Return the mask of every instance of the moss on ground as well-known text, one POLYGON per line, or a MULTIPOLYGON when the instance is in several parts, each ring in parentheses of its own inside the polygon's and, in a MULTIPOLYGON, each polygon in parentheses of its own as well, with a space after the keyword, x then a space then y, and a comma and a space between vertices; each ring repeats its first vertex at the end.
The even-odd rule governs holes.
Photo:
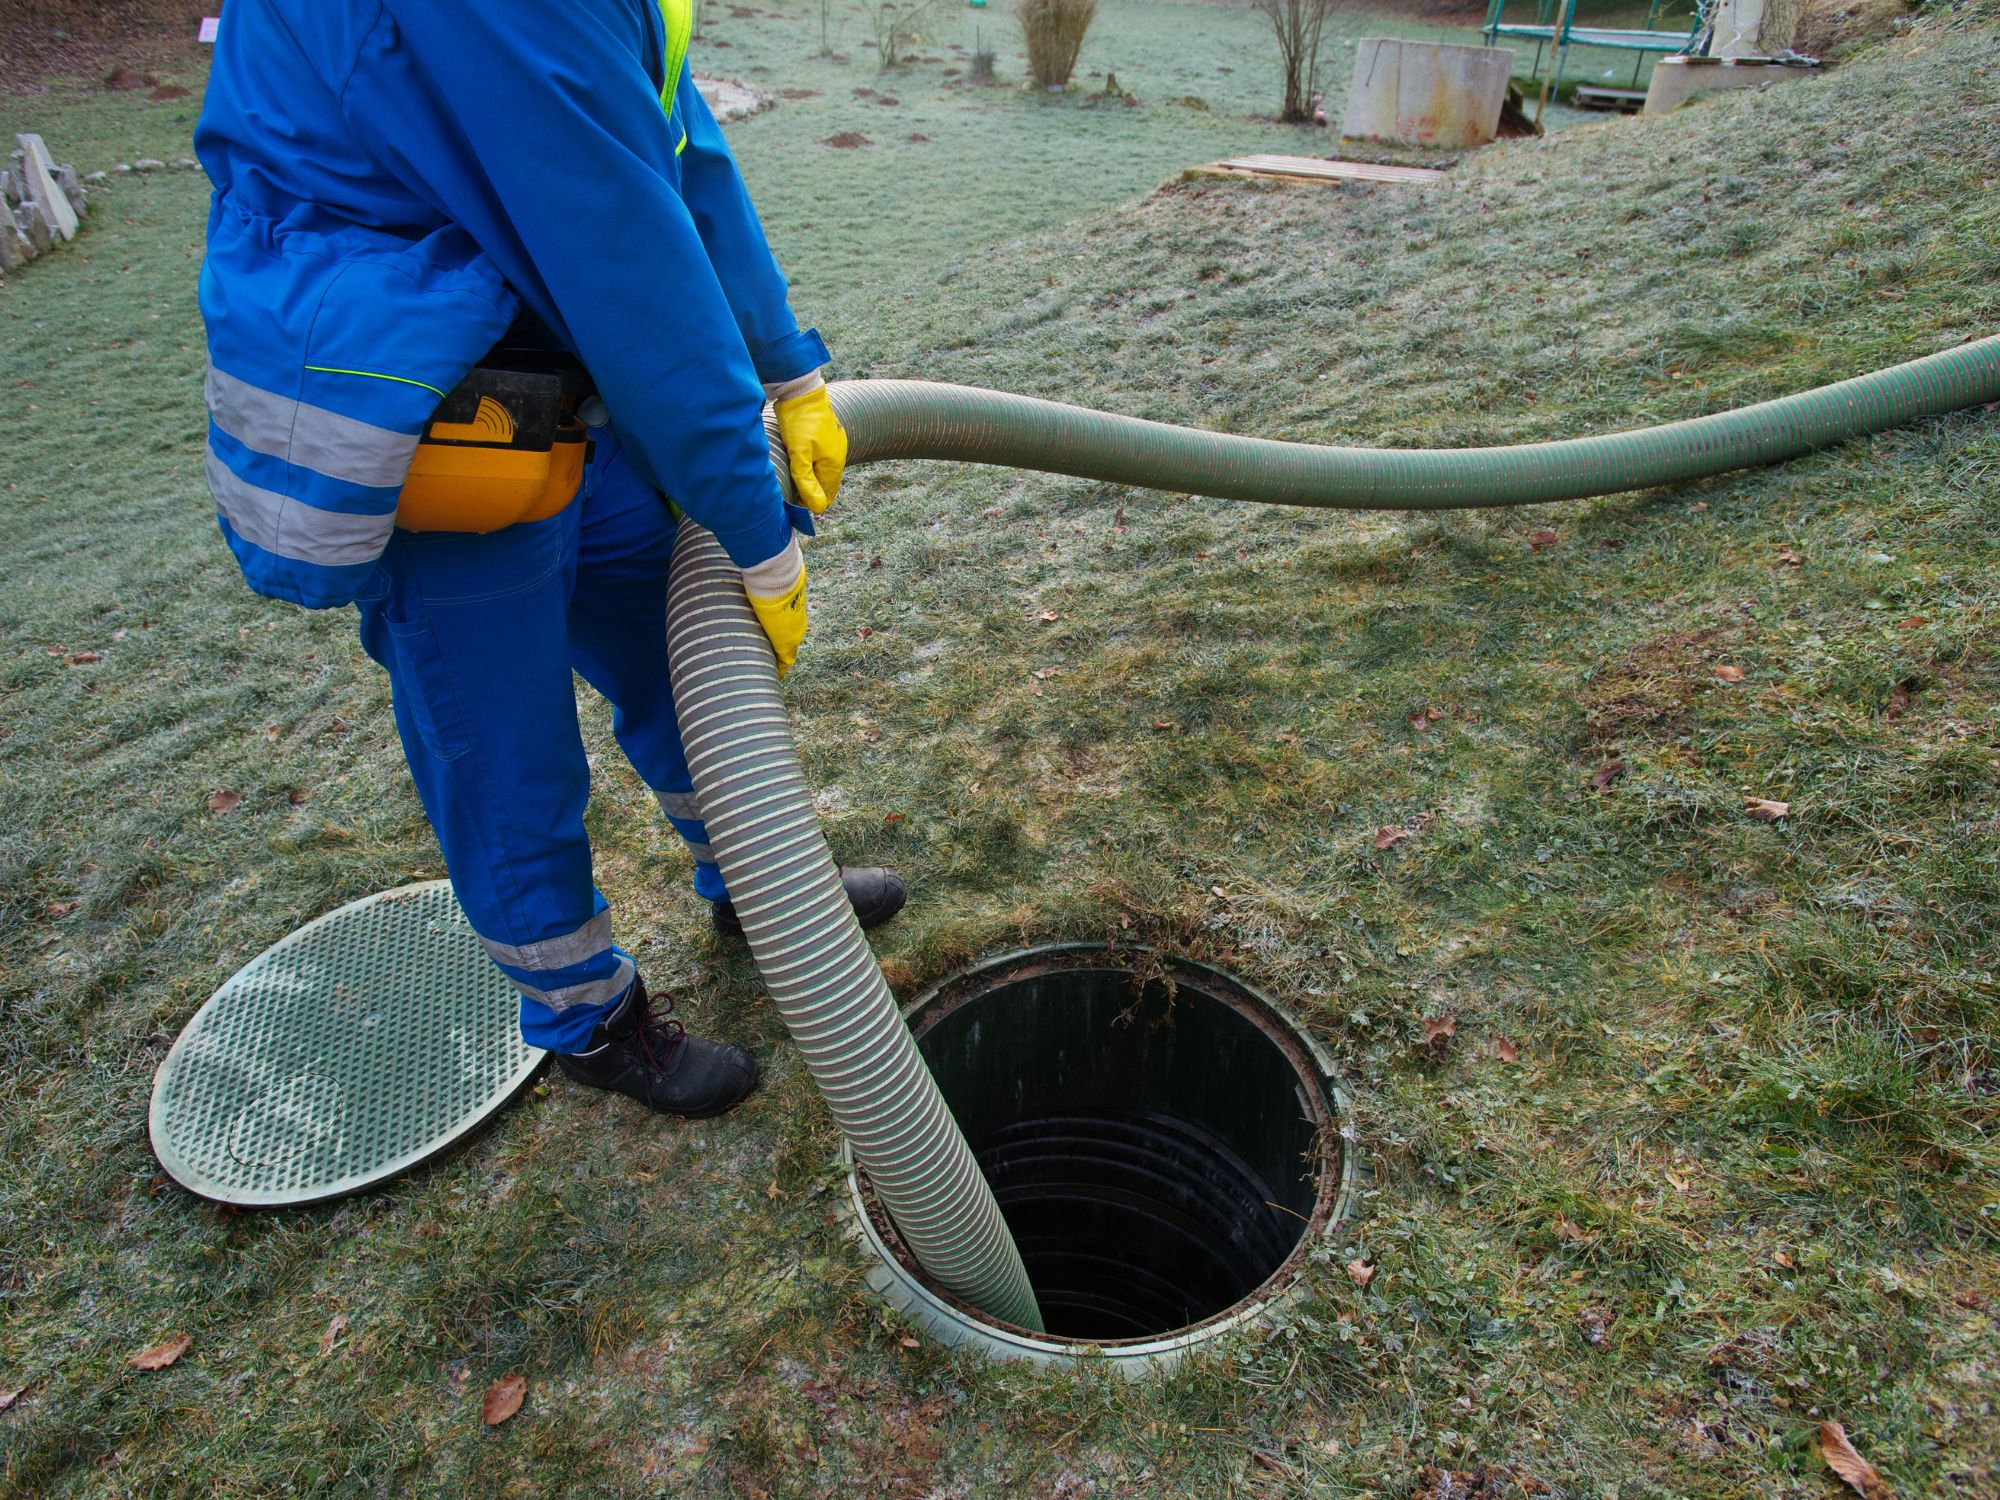
MULTIPOLYGON (((150 1075, 184 1019, 244 958, 349 897, 440 871, 351 620, 265 605, 241 589, 201 494, 195 269, 205 194, 192 174, 117 183, 77 245, 0 284, 0 913, 1 1389, 0 1488, 9 1493, 377 1493, 1287 1495, 1833 1496, 1813 1435, 1832 1416, 1905 1495, 1987 1496, 2000 1482, 1994 1361, 2000 796, 1996 796, 1996 415, 1947 416, 1780 468, 1641 495, 1490 516, 1336 517, 1228 506, 1026 475, 914 465, 856 474, 815 557, 815 634, 788 691, 837 848, 910 871, 919 899, 877 945, 904 989, 1021 940, 1138 935, 1236 968, 1305 1015, 1346 1070, 1374 1183, 1292 1320, 1148 1384, 982 1366, 906 1337, 870 1298, 831 1219, 834 1134, 742 955, 708 938, 677 850, 588 700, 601 880, 648 971, 698 1025, 757 1049, 771 1082, 739 1115, 670 1126, 554 1085, 459 1156, 366 1199, 294 1215, 236 1215, 158 1181, 142 1128, 150 1075), (479 1392, 510 1370, 530 1381, 523 1414, 485 1433, 479 1392), (178 1330, 194 1343, 170 1371, 138 1373, 126 1357, 178 1330), (1458 1028, 1441 1057, 1417 1051, 1422 1021, 1450 1011, 1458 1028), (1745 816, 1745 795, 1790 803, 1774 824, 1745 816)), ((1430 193, 1193 182, 1122 201, 1218 146, 1131 166, 1134 139, 1075 106, 982 94, 953 159, 990 145, 996 180, 1029 134, 1097 160, 1103 196, 922 229, 905 216, 839 244, 788 205, 846 197, 857 157, 813 144, 848 122, 806 100, 743 127, 746 164, 844 374, 933 375, 1268 436, 1399 445, 1516 442, 1674 419, 1837 378, 2000 329, 2000 35, 1990 9, 1946 12, 1820 79, 1479 152, 1430 193)), ((26 102, 67 156, 185 153, 181 107, 58 93, 26 102)), ((924 200, 915 171, 866 180, 892 206, 924 200)), ((1109 7, 1087 59, 1127 74, 1109 7)))

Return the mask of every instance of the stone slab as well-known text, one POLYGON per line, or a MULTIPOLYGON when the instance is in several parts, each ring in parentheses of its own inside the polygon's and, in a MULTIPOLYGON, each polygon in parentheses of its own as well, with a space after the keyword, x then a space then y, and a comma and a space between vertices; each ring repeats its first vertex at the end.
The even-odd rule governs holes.
POLYGON ((79 228, 76 212, 56 182, 46 148, 39 136, 24 134, 17 137, 23 151, 23 166, 27 200, 40 208, 49 226, 66 241, 74 238, 79 228))
POLYGON ((1755 87, 1802 78, 1819 70, 1809 66, 1783 63, 1768 59, 1718 59, 1675 56, 1659 60, 1653 69, 1643 113, 1651 116, 1670 112, 1697 95, 1725 90, 1755 87))

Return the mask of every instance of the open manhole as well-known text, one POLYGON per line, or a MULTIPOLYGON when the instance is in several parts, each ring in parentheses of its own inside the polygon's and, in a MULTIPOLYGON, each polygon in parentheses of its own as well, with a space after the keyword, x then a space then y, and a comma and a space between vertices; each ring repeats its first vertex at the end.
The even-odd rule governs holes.
POLYGON ((951 977, 904 1009, 919 1046, 991 1184, 1021 1253, 1047 1325, 1043 1336, 997 1322, 928 1284, 849 1158, 851 1203, 876 1290, 944 1343, 982 1345, 995 1355, 1032 1359, 1095 1356, 1135 1369, 1176 1356, 1197 1343, 1261 1318, 1291 1289, 1303 1258, 1347 1213, 1355 1171, 1342 1133, 1347 1109, 1325 1054, 1276 1004, 1217 969, 1153 952, 1067 944, 1007 955, 951 977))

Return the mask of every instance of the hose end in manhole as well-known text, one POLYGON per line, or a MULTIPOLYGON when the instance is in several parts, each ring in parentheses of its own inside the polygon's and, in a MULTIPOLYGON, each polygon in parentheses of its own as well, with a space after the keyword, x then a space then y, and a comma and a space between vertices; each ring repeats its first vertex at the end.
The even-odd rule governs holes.
POLYGON ((1294 1291, 1307 1256, 1350 1215, 1356 1172, 1345 1129, 1349 1109, 1324 1050, 1276 1003, 1219 969, 1151 951, 1075 943, 1008 954, 952 976, 907 1006, 903 1012, 1009 1223, 1048 1327, 1042 1334, 1000 1323, 930 1285, 848 1156, 848 1206, 875 1291, 943 1344, 976 1346, 997 1357, 1036 1360, 1095 1358, 1132 1373, 1173 1361, 1208 1340, 1264 1320, 1294 1291))

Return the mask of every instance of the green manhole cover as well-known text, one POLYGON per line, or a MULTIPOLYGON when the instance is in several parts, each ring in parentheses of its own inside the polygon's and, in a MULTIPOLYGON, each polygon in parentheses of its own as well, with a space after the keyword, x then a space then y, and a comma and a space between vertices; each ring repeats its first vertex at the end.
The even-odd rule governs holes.
POLYGON ((157 1072, 148 1125, 155 1153, 169 1176, 201 1197, 239 1205, 298 1205, 338 1197, 385 1181, 444 1150, 484 1124, 525 1086, 545 1057, 518 1036, 516 993, 486 955, 445 880, 370 896, 328 914, 286 937, 235 974, 194 1015, 157 1072))

